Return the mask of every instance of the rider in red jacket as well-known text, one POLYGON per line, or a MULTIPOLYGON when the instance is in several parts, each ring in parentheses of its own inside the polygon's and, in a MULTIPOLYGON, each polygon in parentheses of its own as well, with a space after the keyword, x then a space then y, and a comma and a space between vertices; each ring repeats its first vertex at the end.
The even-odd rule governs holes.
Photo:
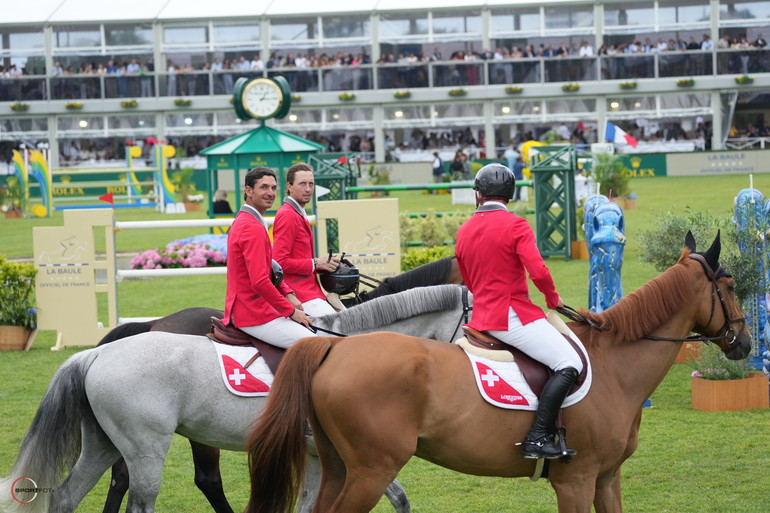
POLYGON ((563 306, 563 302, 556 291, 552 278, 536 246, 532 229, 526 220, 508 211, 506 205, 514 195, 515 179, 512 170, 500 164, 490 164, 478 171, 475 180, 477 211, 458 231, 456 249, 459 267, 465 283, 473 294, 474 307, 470 327, 480 331, 484 331, 549 366, 554 372, 544 388, 539 403, 534 424, 522 445, 524 457, 553 459, 575 454, 569 449, 565 455, 554 440, 556 416, 569 390, 582 370, 582 362, 578 354, 559 332, 546 319, 545 313, 529 299, 527 273, 535 286, 544 294, 548 308, 563 306))
POLYGON ((224 320, 225 325, 230 323, 253 336, 276 346, 288 347, 301 338, 314 335, 309 329, 310 319, 302 310, 301 304, 290 287, 283 283, 277 288, 271 281, 272 248, 263 216, 275 200, 277 185, 275 172, 268 168, 259 167, 251 170, 245 176, 244 204, 238 213, 228 233, 227 287, 224 320))
POLYGON ((302 304, 305 312, 312 317, 335 313, 334 308, 326 301, 326 297, 319 284, 316 273, 321 272, 334 272, 339 265, 339 260, 336 256, 331 258, 315 258, 313 232, 305 211, 306 204, 311 201, 314 191, 314 170, 309 164, 299 163, 290 167, 287 172, 287 196, 276 214, 273 230, 273 253, 276 260, 283 268, 284 278, 295 292, 298 299, 302 304))

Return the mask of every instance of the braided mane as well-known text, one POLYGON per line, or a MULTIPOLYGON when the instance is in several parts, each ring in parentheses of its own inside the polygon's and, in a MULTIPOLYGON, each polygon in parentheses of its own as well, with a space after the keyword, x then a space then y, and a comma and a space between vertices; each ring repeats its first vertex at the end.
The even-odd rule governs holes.
POLYGON ((692 278, 687 266, 683 262, 691 252, 686 248, 676 264, 657 277, 648 282, 605 311, 598 313, 580 311, 584 316, 598 324, 619 342, 626 342, 640 339, 658 327, 690 300, 693 295, 692 278))

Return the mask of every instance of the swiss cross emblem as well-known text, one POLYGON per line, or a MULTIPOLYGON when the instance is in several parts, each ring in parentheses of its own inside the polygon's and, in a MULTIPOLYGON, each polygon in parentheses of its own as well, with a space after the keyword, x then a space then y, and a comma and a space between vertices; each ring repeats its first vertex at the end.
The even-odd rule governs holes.
POLYGON ((269 385, 252 375, 239 363, 234 359, 226 355, 221 355, 225 370, 225 375, 231 388, 237 392, 250 393, 269 392, 269 385))
POLYGON ((477 371, 484 393, 491 399, 499 403, 528 406, 529 404, 528 400, 512 386, 497 374, 493 369, 481 362, 476 362, 477 371))

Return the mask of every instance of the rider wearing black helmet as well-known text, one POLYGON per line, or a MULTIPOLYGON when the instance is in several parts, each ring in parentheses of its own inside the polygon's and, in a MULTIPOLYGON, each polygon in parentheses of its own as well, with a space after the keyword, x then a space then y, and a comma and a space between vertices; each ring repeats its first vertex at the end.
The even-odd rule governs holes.
POLYGON ((581 359, 566 340, 546 319, 544 312, 529 299, 527 275, 544 295, 549 309, 564 305, 556 290, 552 278, 535 244, 534 232, 526 220, 508 211, 506 205, 515 193, 515 180, 513 172, 506 166, 494 163, 483 167, 476 175, 475 184, 477 211, 457 232, 456 254, 463 279, 474 296, 474 312, 469 326, 479 331, 485 331, 502 341, 516 347, 535 359, 549 366, 554 372, 542 391, 534 423, 523 444, 523 457, 553 459, 575 453, 570 449, 565 455, 554 441, 555 418, 567 393, 582 370, 581 359))

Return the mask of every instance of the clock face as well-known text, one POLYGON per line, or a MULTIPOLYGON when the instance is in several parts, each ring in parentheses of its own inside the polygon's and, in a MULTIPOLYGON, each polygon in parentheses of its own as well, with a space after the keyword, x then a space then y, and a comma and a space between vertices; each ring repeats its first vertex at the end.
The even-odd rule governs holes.
POLYGON ((273 116, 280 110, 283 100, 283 93, 278 85, 274 81, 264 78, 252 80, 246 85, 242 94, 242 104, 247 113, 256 118, 268 118, 273 116))

